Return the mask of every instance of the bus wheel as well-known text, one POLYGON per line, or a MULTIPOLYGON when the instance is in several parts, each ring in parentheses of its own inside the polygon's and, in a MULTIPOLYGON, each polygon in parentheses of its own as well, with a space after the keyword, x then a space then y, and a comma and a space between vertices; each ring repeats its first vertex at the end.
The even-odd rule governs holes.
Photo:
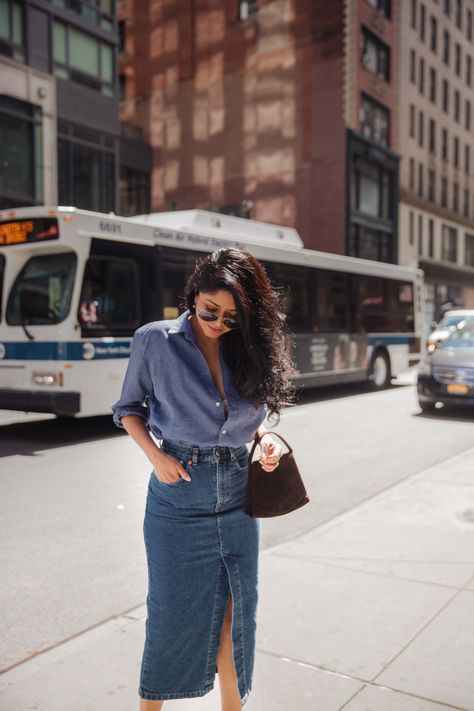
POLYGON ((388 387, 391 383, 390 361, 387 353, 382 350, 377 350, 373 358, 369 376, 370 383, 373 389, 382 389, 388 387))

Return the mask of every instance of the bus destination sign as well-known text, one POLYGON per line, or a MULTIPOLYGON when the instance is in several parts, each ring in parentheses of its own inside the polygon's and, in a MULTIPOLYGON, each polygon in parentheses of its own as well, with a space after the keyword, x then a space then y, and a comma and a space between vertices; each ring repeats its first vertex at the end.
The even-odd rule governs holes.
POLYGON ((34 242, 49 240, 59 238, 59 232, 57 218, 34 218, 30 219, 16 220, 0 222, 0 246, 4 246, 34 242))

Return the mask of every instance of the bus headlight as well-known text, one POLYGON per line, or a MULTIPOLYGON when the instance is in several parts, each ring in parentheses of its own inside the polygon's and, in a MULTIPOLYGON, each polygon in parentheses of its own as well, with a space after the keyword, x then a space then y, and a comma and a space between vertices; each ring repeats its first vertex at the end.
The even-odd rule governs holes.
POLYGON ((57 384, 58 380, 57 374, 53 373, 33 373, 32 378, 34 385, 42 385, 51 386, 57 384))

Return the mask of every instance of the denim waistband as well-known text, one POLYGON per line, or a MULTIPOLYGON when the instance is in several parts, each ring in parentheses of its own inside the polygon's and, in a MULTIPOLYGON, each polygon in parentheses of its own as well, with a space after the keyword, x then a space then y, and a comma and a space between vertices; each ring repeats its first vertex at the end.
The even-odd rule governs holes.
POLYGON ((180 457, 193 460, 193 462, 208 460, 214 460, 215 458, 235 460, 240 456, 248 451, 245 444, 235 448, 226 446, 207 446, 201 447, 178 441, 162 439, 162 447, 167 450, 171 450, 180 457))

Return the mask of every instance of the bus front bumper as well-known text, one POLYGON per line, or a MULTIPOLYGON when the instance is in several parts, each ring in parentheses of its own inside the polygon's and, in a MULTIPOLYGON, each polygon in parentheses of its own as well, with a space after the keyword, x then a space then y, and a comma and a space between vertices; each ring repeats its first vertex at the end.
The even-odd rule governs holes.
POLYGON ((72 416, 76 414, 80 411, 80 393, 49 390, 37 390, 33 391, 20 389, 0 388, 0 410, 12 410, 25 412, 48 413, 60 416, 72 416))

